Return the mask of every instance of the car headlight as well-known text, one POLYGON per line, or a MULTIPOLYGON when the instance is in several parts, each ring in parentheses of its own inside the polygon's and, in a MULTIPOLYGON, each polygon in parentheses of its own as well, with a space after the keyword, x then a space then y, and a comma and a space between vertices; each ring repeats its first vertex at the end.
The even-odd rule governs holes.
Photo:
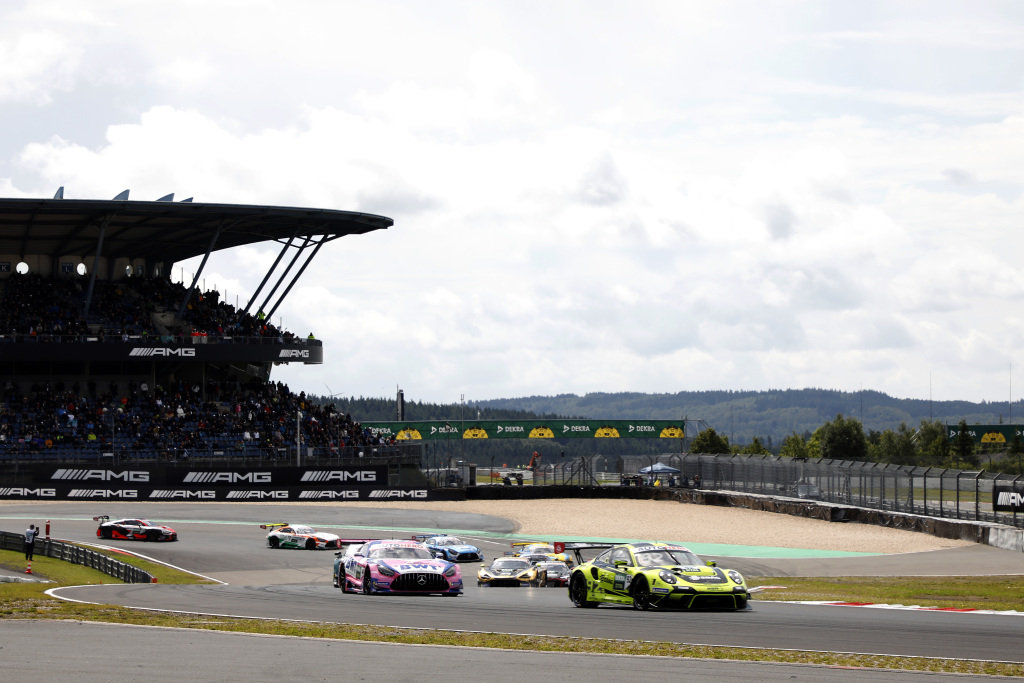
POLYGON ((661 570, 659 573, 659 578, 664 582, 668 584, 676 584, 677 580, 676 576, 670 572, 666 570, 661 570))
POLYGON ((449 577, 453 577, 456 573, 457 567, 453 564, 448 567, 444 572, 444 576, 449 577))
POLYGON ((385 576, 391 577, 396 575, 397 572, 385 564, 382 563, 377 565, 378 572, 385 576))
POLYGON ((744 583, 744 579, 742 575, 738 572, 734 570, 729 570, 726 572, 729 577, 734 583, 742 585, 744 583))

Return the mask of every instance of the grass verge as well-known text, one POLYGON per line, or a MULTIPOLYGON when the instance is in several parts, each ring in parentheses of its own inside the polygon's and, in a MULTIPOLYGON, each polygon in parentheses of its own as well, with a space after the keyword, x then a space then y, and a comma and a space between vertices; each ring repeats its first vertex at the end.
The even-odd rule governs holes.
POLYGON ((748 585, 778 585, 786 588, 777 590, 773 589, 757 594, 757 600, 784 601, 834 601, 912 605, 953 609, 1024 610, 1024 576, 993 576, 989 577, 844 577, 830 578, 748 577, 748 585))
MULTIPOLYGON (((845 654, 694 645, 677 643, 479 633, 327 623, 312 623, 164 613, 113 606, 72 603, 48 597, 44 591, 57 585, 78 585, 110 582, 111 578, 97 571, 47 558, 39 558, 32 563, 36 576, 56 582, 48 584, 0 583, 0 619, 63 619, 276 635, 398 643, 496 648, 511 650, 617 654, 809 664, 833 666, 1024 677, 1024 665, 965 660, 845 654)), ((810 579, 757 578, 756 584, 789 585, 784 599, 892 602, 886 595, 892 595, 892 580, 810 579)), ((1022 584, 1015 576, 1008 584, 998 584, 1001 579, 971 579, 988 585, 961 592, 984 596, 1010 585, 1019 589, 1022 584)), ((148 563, 161 583, 202 581, 180 573, 164 566, 148 563)), ((0 566, 23 571, 24 560, 20 553, 0 550, 0 566)), ((773 600, 782 597, 783 591, 770 593, 773 600)), ((118 554, 124 562, 132 559, 118 554)), ((897 579, 909 584, 911 579, 897 579)))

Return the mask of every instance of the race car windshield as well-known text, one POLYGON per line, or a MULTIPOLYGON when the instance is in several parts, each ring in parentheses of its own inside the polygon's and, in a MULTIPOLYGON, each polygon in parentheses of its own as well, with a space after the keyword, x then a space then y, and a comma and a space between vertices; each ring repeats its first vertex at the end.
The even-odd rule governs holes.
POLYGON ((528 546, 525 550, 530 554, 535 554, 554 553, 554 549, 553 546, 547 545, 535 545, 533 546, 528 546))
POLYGON ((495 569, 499 569, 503 570, 514 569, 525 569, 530 567, 531 563, 527 561, 518 559, 496 559, 490 568, 495 569))
POLYGON ((306 526, 292 526, 293 533, 301 535, 306 535, 315 533, 315 530, 313 528, 306 526))
MULTIPOLYGON (((156 526, 154 523, 148 520, 138 520, 139 524, 143 526, 156 526)), ((136 521, 134 520, 129 520, 129 523, 136 521)))
POLYGON ((461 540, 455 537, 448 537, 442 538, 434 539, 433 544, 439 546, 451 546, 462 545, 461 540))
POLYGON ((563 563, 542 563, 537 566, 544 568, 549 573, 555 574, 568 573, 569 571, 568 566, 563 563))
POLYGON ((369 558, 382 559, 433 559, 432 555, 426 549, 413 547, 386 547, 372 549, 369 554, 369 558))
POLYGON ((660 549, 636 553, 635 555, 638 566, 645 567, 650 567, 680 565, 699 565, 703 564, 697 556, 689 552, 681 550, 675 550, 660 549))

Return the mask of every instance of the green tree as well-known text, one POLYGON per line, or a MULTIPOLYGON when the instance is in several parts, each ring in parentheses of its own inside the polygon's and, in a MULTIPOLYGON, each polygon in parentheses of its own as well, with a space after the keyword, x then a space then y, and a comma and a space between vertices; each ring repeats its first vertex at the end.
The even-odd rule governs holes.
POLYGON ((741 454, 758 455, 766 455, 770 454, 770 451, 764 447, 758 437, 754 437, 751 443, 744 447, 740 452, 741 454))
POLYGON ((689 452, 697 454, 729 454, 731 451, 727 437, 719 435, 714 428, 708 428, 698 433, 690 445, 689 452))
POLYGON ((906 423, 902 423, 896 432, 888 428, 882 432, 877 449, 877 460, 881 462, 900 465, 908 465, 915 464, 916 460, 915 433, 907 427, 906 423))
POLYGON ((804 437, 794 432, 791 435, 786 437, 783 442, 780 453, 780 456, 800 459, 804 459, 808 458, 808 448, 804 437))
POLYGON ((778 454, 784 458, 794 458, 806 460, 808 457, 809 450, 807 446, 807 440, 801 435, 795 432, 782 439, 782 447, 778 454))
POLYGON ((949 441, 947 433, 947 427, 941 422, 922 419, 917 433, 916 444, 918 456, 917 462, 926 466, 936 466, 948 461, 950 453, 949 441))
POLYGON ((960 420, 958 427, 958 433, 955 438, 952 449, 957 468, 973 468, 978 466, 979 462, 975 450, 975 443, 968 426, 966 420, 960 420))
POLYGON ((835 419, 823 425, 820 443, 821 457, 829 459, 863 461, 868 455, 867 442, 861 423, 853 418, 844 418, 842 414, 837 414, 835 419))
POLYGON ((1014 433, 1009 445, 1009 453, 1016 466, 1015 474, 1024 474, 1024 462, 1021 461, 1024 456, 1024 443, 1021 438, 1021 427, 1015 425, 1014 433))
POLYGON ((822 427, 818 427, 806 441, 807 455, 808 459, 817 459, 822 457, 821 452, 821 443, 824 431, 822 427))

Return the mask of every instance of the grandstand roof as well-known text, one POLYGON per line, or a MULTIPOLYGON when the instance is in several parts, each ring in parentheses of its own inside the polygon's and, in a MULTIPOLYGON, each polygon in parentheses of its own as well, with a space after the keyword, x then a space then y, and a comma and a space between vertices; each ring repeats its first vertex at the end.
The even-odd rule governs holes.
POLYGON ((70 255, 89 256, 95 254, 102 230, 102 253, 109 258, 132 258, 173 263, 214 251, 270 240, 280 241, 292 238, 315 238, 320 241, 387 228, 393 225, 393 220, 384 216, 346 211, 268 206, 161 201, 50 199, 0 199, 0 254, 61 256, 70 255), (221 231, 211 249, 211 241, 219 227, 221 231))

